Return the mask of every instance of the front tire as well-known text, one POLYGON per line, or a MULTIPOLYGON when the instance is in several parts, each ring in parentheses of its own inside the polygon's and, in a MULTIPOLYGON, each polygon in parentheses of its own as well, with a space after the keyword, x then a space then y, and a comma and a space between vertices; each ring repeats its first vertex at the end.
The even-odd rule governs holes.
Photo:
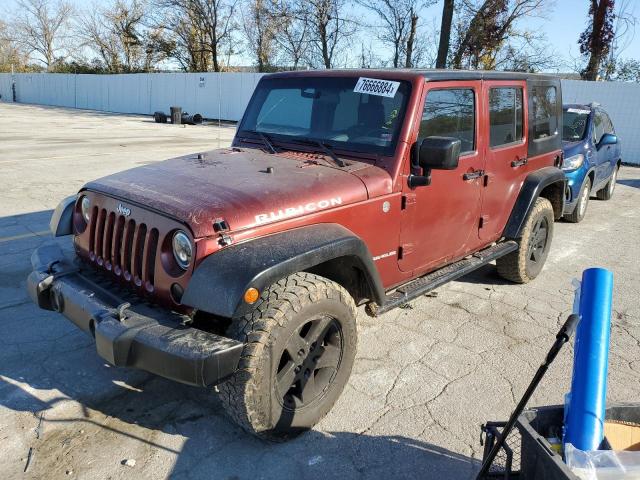
POLYGON ((605 187, 597 192, 596 195, 599 200, 609 200, 612 198, 615 188, 619 168, 616 164, 608 182, 605 187))
POLYGON ((538 198, 525 223, 517 250, 502 257, 497 260, 497 270, 499 275, 508 280, 517 283, 526 283, 538 276, 547 258, 553 234, 554 222, 554 214, 552 206, 549 200, 545 198, 538 198))
POLYGON ((564 216, 566 220, 572 223, 579 223, 584 219, 586 212, 590 196, 591 188, 591 179, 587 177, 581 189, 579 194, 578 201, 572 213, 564 216))
POLYGON ((357 340, 356 325, 356 307, 353 299, 343 287, 323 277, 308 273, 296 273, 281 280, 263 292, 254 310, 233 324, 228 335, 246 343, 236 373, 219 387, 223 406, 234 421, 247 431, 267 440, 282 441, 297 435, 313 427, 332 407, 348 381, 355 357, 357 340))

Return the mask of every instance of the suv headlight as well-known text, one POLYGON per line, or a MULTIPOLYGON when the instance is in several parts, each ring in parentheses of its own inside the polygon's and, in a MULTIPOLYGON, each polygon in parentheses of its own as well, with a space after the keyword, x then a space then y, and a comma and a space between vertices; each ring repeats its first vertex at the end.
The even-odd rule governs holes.
POLYGON ((172 240, 173 254, 178 265, 184 270, 188 268, 192 260, 193 254, 193 247, 189 238, 183 231, 177 231, 173 236, 172 240))
POLYGON ((584 154, 578 154, 566 158, 563 160, 562 167, 563 170, 574 170, 578 168, 583 165, 584 159, 584 154))
POLYGON ((80 201, 80 208, 82 216, 87 224, 90 222, 91 212, 91 203, 88 197, 83 195, 80 201))

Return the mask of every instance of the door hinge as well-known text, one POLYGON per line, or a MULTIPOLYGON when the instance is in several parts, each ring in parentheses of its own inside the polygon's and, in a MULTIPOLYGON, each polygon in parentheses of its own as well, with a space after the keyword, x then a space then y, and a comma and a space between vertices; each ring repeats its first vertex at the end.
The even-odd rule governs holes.
POLYGON ((487 174, 485 174, 483 180, 483 186, 486 187, 488 186, 489 182, 489 175, 487 174))
POLYGON ((416 194, 412 193, 408 193, 404 195, 403 196, 401 202, 401 210, 404 210, 416 204, 416 194))
POLYGON ((484 227, 485 226, 487 222, 489 217, 487 216, 481 216, 479 219, 479 227, 480 229, 484 227))
POLYGON ((400 246, 398 250, 398 259, 400 260, 414 252, 414 244, 410 243, 408 243, 400 246))

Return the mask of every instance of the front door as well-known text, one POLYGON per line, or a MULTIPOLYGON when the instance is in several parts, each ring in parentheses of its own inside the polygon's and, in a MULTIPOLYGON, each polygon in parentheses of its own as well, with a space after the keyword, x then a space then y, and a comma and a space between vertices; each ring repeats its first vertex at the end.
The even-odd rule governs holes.
POLYGON ((412 189, 405 183, 399 264, 401 270, 419 273, 434 269, 453 258, 463 255, 469 248, 470 242, 477 242, 477 231, 479 219, 483 161, 481 153, 483 147, 478 137, 479 113, 478 105, 481 88, 481 81, 455 82, 426 82, 422 117, 419 127, 418 140, 430 136, 456 137, 461 140, 461 154, 458 167, 454 170, 432 170, 430 185, 412 189))
POLYGON ((485 81, 483 91, 483 107, 487 121, 483 122, 482 136, 489 139, 485 151, 486 158, 485 169, 486 178, 482 201, 482 218, 478 236, 485 241, 491 241, 499 238, 511 212, 511 207, 515 201, 528 170, 526 138, 527 127, 526 122, 525 82, 485 81))

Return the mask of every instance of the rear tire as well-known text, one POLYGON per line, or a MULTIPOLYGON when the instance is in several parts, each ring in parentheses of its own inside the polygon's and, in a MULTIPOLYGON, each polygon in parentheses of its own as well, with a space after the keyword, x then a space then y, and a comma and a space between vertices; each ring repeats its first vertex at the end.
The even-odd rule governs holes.
POLYGON ((572 223, 577 223, 581 222, 584 218, 586 213, 589 200, 590 196, 591 184, 591 179, 587 177, 581 189, 578 197, 578 201, 572 213, 564 216, 565 220, 572 223))
POLYGON ((228 333, 231 337, 246 343, 236 373, 228 380, 218 386, 223 406, 232 419, 248 432, 266 440, 282 441, 295 436, 311 428, 330 410, 342 391, 350 375, 356 352, 357 337, 356 328, 356 307, 353 299, 342 286, 323 277, 308 273, 296 273, 281 280, 264 291, 252 312, 234 322, 228 333))
POLYGON ((532 210, 526 220, 519 243, 518 250, 497 259, 497 270, 499 275, 508 280, 517 283, 526 283, 538 276, 546 260, 550 247, 553 234, 554 220, 554 212, 549 199, 539 197, 536 201, 532 210))
POLYGON ((596 195, 599 200, 609 200, 612 198, 615 188, 619 167, 616 165, 614 169, 608 182, 605 187, 597 192, 596 195))

